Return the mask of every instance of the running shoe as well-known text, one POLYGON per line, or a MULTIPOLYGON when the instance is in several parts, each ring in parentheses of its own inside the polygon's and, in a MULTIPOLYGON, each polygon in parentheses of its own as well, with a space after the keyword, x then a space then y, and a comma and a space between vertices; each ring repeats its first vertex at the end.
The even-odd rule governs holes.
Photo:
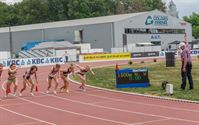
POLYGON ((14 93, 13 96, 16 97, 16 93, 14 93))
POLYGON ((49 94, 49 90, 46 90, 46 94, 49 94))
POLYGON ((31 96, 34 96, 34 93, 30 93, 31 96))
POLYGON ((82 88, 82 91, 85 92, 86 92, 86 90, 83 86, 82 88))
POLYGON ((54 94, 57 95, 57 91, 55 90, 54 89, 54 94))
POLYGON ((66 92, 68 94, 71 92, 67 89, 66 92))

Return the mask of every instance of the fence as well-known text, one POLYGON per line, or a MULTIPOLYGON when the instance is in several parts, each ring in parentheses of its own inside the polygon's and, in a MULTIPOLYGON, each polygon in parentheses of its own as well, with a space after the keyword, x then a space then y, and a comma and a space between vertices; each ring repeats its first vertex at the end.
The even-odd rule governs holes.
POLYGON ((11 58, 10 57, 10 52, 8 51, 0 51, 0 60, 5 59, 11 58))
POLYGON ((8 67, 13 63, 14 63, 18 66, 23 67, 29 67, 33 65, 40 66, 44 66, 56 64, 58 63, 59 64, 65 64, 66 62, 77 61, 76 58, 67 56, 61 57, 62 56, 58 57, 48 57, 32 58, 16 59, 6 59, 0 60, 0 63, 2 63, 6 69, 8 67))
POLYGON ((115 53, 128 52, 150 52, 157 51, 161 51, 161 46, 147 46, 139 47, 131 46, 127 46, 129 47, 119 48, 111 48, 111 53, 115 53))

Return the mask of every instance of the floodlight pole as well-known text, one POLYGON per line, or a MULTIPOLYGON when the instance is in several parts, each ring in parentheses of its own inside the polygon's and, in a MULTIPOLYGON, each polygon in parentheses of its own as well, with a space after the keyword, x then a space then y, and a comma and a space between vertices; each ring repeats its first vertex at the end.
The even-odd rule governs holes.
POLYGON ((12 60, 13 56, 13 46, 12 35, 11 26, 9 24, 9 36, 10 50, 10 57, 12 60))

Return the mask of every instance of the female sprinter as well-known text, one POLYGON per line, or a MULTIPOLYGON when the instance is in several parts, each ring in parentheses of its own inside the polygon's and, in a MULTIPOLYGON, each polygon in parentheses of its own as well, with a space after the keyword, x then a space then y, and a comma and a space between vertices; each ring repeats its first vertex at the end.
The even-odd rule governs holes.
POLYGON ((71 63, 67 70, 60 70, 61 77, 64 83, 64 84, 60 89, 61 92, 63 89, 67 92, 65 93, 69 93, 69 88, 68 90, 69 82, 67 80, 67 76, 71 73, 75 74, 74 73, 74 65, 72 64, 71 63))
POLYGON ((3 64, 0 63, 0 83, 1 81, 1 77, 3 70, 3 64))
POLYGON ((38 82, 37 77, 37 73, 38 69, 37 66, 33 66, 28 70, 27 70, 23 76, 23 87, 20 92, 19 95, 20 96, 22 96, 22 92, 26 89, 27 84, 31 86, 31 91, 30 92, 31 96, 34 96, 33 90, 34 88, 34 84, 32 79, 31 76, 34 75, 36 82, 37 84, 38 82))
POLYGON ((16 93, 18 84, 17 81, 18 83, 16 76, 17 72, 17 68, 16 64, 12 63, 14 64, 11 64, 8 70, 8 77, 6 87, 6 93, 5 97, 7 97, 10 92, 10 88, 11 84, 14 84, 14 92, 13 96, 16 96, 16 93))
POLYGON ((77 72, 78 75, 81 81, 81 84, 79 88, 83 90, 83 91, 87 91, 85 90, 86 82, 86 73, 90 71, 94 77, 95 75, 95 74, 91 68, 89 68, 91 67, 87 65, 84 67, 82 67, 76 64, 75 65, 81 70, 77 72))
POLYGON ((52 81, 53 80, 54 80, 56 84, 55 85, 54 94, 57 94, 57 91, 56 90, 58 86, 58 77, 60 77, 60 73, 59 75, 60 71, 60 67, 61 68, 60 64, 55 64, 57 65, 53 66, 48 76, 48 87, 46 93, 48 94, 51 87, 52 81))

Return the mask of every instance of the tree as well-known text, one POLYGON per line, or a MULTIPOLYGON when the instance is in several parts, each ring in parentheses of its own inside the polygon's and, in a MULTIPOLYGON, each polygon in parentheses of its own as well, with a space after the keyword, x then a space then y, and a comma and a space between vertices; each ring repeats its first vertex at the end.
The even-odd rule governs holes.
POLYGON ((166 10, 166 8, 165 3, 164 3, 160 0, 116 0, 116 4, 117 2, 116 7, 117 5, 116 9, 117 13, 132 13, 146 11, 150 11, 156 9, 160 10, 165 12, 166 10))
POLYGON ((46 0, 23 0, 23 2, 21 2, 18 6, 17 4, 18 14, 20 19, 19 22, 24 25, 25 24, 32 24, 37 23, 48 22, 49 20, 50 15, 48 15, 48 1, 46 0))
POLYGON ((48 9, 47 13, 51 16, 48 17, 50 21, 54 21, 67 20, 68 18, 68 0, 48 0, 47 3, 48 9))
POLYGON ((146 11, 148 11, 156 9, 160 10, 164 12, 165 12, 167 7, 166 7, 165 3, 162 2, 162 0, 144 0, 145 7, 144 7, 146 11))
POLYGON ((165 10, 165 4, 160 0, 23 0, 22 2, 14 4, 15 5, 8 5, 4 3, 0 2, 0 27, 12 25, 12 26, 19 25, 31 24, 48 22, 65 20, 72 19, 76 19, 92 17, 103 16, 118 14, 130 13, 146 11, 157 9, 161 10, 165 10))
POLYGON ((192 29, 193 35, 195 38, 199 38, 199 14, 193 13, 191 14, 193 15, 183 17, 184 20, 192 24, 192 29))
POLYGON ((6 24, 8 16, 9 15, 8 12, 9 8, 8 10, 8 5, 4 4, 5 3, 0 2, 0 26, 9 26, 6 24))
POLYGON ((109 4, 105 1, 111 1, 109 0, 83 0, 85 1, 79 0, 67 0, 69 1, 68 6, 69 10, 68 11, 68 15, 70 19, 86 18, 91 17, 104 16, 110 14, 110 9, 106 6, 109 5, 110 7, 110 2, 109 4))

